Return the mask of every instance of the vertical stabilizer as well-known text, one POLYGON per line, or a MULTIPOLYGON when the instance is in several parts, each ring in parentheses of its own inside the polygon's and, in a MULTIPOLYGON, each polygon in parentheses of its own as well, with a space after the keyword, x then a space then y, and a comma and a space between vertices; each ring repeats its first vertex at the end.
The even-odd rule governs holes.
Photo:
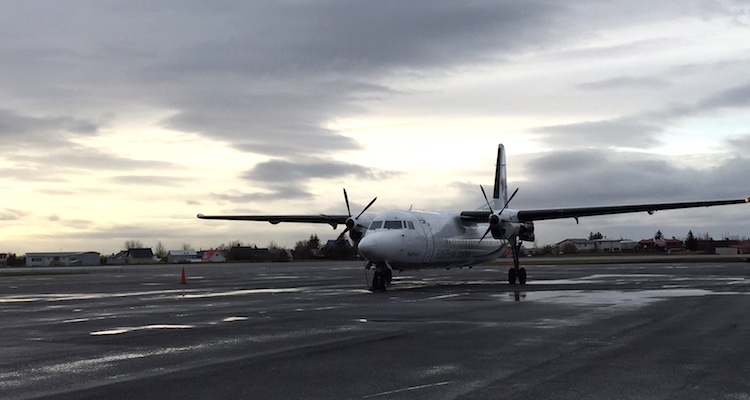
POLYGON ((506 158, 503 144, 499 144, 498 149, 493 196, 493 209, 501 209, 507 202, 508 198, 507 189, 506 166, 506 158))

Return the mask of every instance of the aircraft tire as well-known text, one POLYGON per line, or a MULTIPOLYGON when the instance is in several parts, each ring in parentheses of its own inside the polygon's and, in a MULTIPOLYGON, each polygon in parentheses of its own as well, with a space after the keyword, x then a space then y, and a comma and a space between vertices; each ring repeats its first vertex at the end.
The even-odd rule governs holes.
POLYGON ((510 268, 508 272, 508 280, 509 284, 514 285, 515 285, 517 276, 516 277, 516 272, 515 268, 510 268))
POLYGON ((386 269, 384 273, 385 273, 386 281, 388 285, 391 283, 392 279, 392 270, 390 269, 386 269))
POLYGON ((387 276, 384 272, 380 271, 375 271, 373 278, 372 283, 373 290, 378 291, 385 291, 388 284, 387 276))
POLYGON ((525 268, 520 268, 518 272, 518 278, 519 284, 526 284, 527 278, 527 276, 525 268))

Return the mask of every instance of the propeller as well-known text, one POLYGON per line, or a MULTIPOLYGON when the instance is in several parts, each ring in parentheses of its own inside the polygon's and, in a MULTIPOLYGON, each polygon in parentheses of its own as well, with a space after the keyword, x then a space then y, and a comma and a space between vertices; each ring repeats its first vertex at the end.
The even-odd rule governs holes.
POLYGON ((489 218, 489 227, 481 237, 480 242, 481 243, 488 233, 500 222, 500 217, 497 215, 501 215, 513 198, 518 192, 519 188, 516 189, 505 203, 499 213, 495 214, 489 201, 486 195, 487 194, 481 184, 480 186, 486 202, 490 210, 491 214, 489 218))
POLYGON ((345 187, 343 190, 346 205, 349 217, 346 222, 346 226, 345 230, 341 233, 337 239, 338 242, 343 239, 346 233, 350 231, 357 225, 356 221, 370 208, 377 199, 376 197, 370 201, 370 202, 356 217, 352 218, 352 215, 349 202, 349 199, 345 187))

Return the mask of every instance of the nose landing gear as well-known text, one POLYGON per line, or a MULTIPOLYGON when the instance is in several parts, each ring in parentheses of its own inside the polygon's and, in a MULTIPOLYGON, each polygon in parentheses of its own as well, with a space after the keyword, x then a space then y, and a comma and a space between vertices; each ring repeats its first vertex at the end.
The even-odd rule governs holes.
POLYGON ((388 286, 391 282, 392 278, 392 272, 390 268, 383 263, 381 264, 377 264, 374 273, 372 281, 372 291, 385 291, 388 286))

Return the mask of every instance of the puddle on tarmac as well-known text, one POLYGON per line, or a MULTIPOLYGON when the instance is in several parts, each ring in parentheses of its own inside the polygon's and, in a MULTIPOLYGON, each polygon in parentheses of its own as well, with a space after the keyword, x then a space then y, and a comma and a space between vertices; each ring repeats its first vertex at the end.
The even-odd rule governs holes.
POLYGON ((596 291, 576 290, 552 291, 521 291, 492 295, 504 299, 511 299, 517 301, 533 301, 566 305, 589 306, 615 306, 640 307, 658 301, 679 297, 694 297, 714 295, 742 294, 735 292, 715 292, 703 289, 667 288, 660 289, 635 291, 598 290, 596 291))

